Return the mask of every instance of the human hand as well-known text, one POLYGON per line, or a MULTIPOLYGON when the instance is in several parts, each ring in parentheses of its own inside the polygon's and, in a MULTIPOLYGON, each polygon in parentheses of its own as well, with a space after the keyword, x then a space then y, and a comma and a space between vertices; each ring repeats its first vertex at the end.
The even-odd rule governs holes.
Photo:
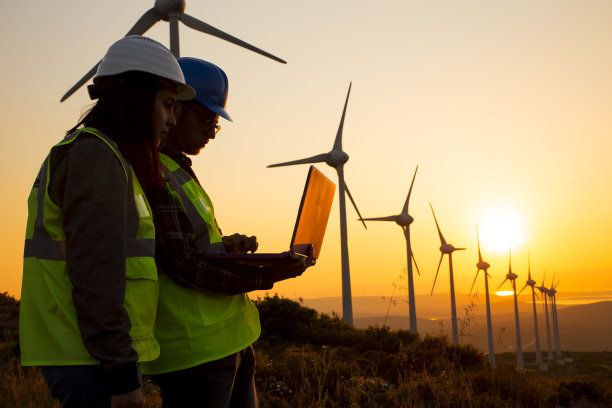
POLYGON ((300 255, 293 255, 289 260, 285 260, 270 267, 275 277, 275 281, 278 281, 299 276, 309 267, 315 263, 313 258, 308 257, 304 257, 300 255))
POLYGON ((230 236, 222 236, 222 242, 227 253, 245 253, 249 252, 249 251, 253 253, 257 250, 258 246, 257 238, 254 236, 248 237, 244 235, 236 233, 230 236))
POLYGON ((139 388, 135 390, 124 394, 116 395, 111 396, 111 408, 140 408, 144 407, 144 400, 142 388, 139 388))

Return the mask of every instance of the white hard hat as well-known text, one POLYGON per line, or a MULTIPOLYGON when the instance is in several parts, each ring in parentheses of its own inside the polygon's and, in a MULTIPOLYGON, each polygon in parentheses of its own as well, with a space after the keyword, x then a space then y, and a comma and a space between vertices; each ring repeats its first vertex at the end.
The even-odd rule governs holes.
POLYGON ((195 90, 186 83, 183 73, 175 57, 165 46, 150 38, 136 35, 124 37, 114 43, 109 48, 98 67, 94 82, 100 77, 116 75, 130 71, 139 71, 149 73, 174 82, 178 85, 177 100, 192 100, 195 96, 195 90))

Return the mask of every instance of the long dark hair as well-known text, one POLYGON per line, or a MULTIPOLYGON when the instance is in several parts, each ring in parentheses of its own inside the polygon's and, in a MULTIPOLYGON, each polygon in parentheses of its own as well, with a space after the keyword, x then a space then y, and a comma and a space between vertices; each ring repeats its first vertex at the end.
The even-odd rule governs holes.
POLYGON ((156 148, 157 142, 153 133, 153 106, 156 94, 163 86, 159 78, 151 74, 133 71, 124 73, 105 80, 98 84, 99 98, 95 105, 87 111, 73 128, 66 132, 70 134, 82 126, 96 128, 117 143, 119 150, 132 166, 140 183, 149 199, 156 198, 158 189, 162 187, 162 179, 159 160, 156 148))

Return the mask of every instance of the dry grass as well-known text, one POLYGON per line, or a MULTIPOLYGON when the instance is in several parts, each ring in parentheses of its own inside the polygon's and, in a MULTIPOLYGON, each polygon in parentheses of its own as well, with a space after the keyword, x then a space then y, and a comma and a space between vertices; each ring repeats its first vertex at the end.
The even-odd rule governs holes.
MULTIPOLYGON (((51 397, 40 370, 36 367, 21 367, 16 357, 12 356, 2 363, 0 373, 0 408, 60 408, 59 403, 51 397)), ((159 390, 156 386, 149 381, 145 381, 144 389, 145 393, 145 408, 154 408, 161 407, 162 403, 159 390)), ((3 345, 0 344, 1 350, 3 345)))
MULTIPOLYGON (((551 364, 547 372, 539 372, 531 362, 536 357, 526 352, 526 371, 518 372, 515 368, 515 354, 505 353, 497 355, 498 369, 492 370, 486 365, 483 354, 473 347, 451 345, 446 337, 428 337, 421 339, 418 335, 376 327, 361 330, 350 327, 336 317, 322 315, 276 296, 259 303, 264 332, 256 348, 257 369, 256 380, 261 408, 314 407, 320 408, 381 407, 473 408, 564 407, 612 407, 612 353, 566 353, 566 357, 573 357, 573 363, 562 365, 551 364)), ((51 397, 39 369, 30 367, 21 368, 16 357, 17 329, 0 330, 0 407, 41 408, 60 406, 51 397)), ((159 389, 145 378, 145 407, 162 407, 159 389)), ((8 312, 0 310, 2 316, 16 316, 13 304, 9 302, 8 312)))
POLYGON ((46 408, 59 408, 59 404, 52 398, 49 392, 39 369, 34 367, 21 367, 16 358, 11 358, 2 365, 2 370, 0 376, 0 407, 46 408))

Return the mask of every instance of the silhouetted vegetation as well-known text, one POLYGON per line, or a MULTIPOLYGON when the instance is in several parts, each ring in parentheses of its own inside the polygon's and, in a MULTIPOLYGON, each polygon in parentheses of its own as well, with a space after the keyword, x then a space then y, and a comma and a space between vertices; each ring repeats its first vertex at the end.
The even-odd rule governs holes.
POLYGON ((18 319, 19 309, 19 301, 17 300, 6 292, 2 292, 4 293, 0 293, 0 321, 12 321, 18 319))
MULTIPOLYGON (((612 399, 612 353, 565 353, 575 361, 566 365, 550 364, 547 373, 531 369, 520 372, 515 369, 515 355, 510 353, 497 354, 498 368, 491 370, 482 353, 470 345, 452 345, 446 337, 420 337, 407 331, 392 331, 388 328, 375 326, 364 329, 356 329, 346 324, 336 315, 321 314, 289 299, 269 295, 257 301, 262 324, 262 335, 256 346, 257 367, 256 380, 261 407, 546 407, 610 407, 612 399)), ((31 367, 21 368, 14 350, 17 343, 16 329, 5 330, 5 337, 0 344, 0 407, 58 407, 57 403, 51 399, 39 370, 31 367)), ((145 407, 161 407, 158 388, 145 378, 145 407)), ((6 294, 0 294, 0 307, 10 309, 5 316, 12 316, 15 324, 18 314, 18 302, 6 294)), ((531 353, 525 353, 525 362, 536 359, 531 353)))
POLYGON ((257 301, 262 327, 262 335, 256 346, 258 393, 263 407, 504 407, 558 407, 589 403, 593 406, 612 406, 612 379, 575 377, 559 380, 555 370, 546 373, 530 370, 520 372, 514 367, 515 355, 500 358, 497 370, 491 369, 480 351, 469 345, 452 345, 446 337, 421 337, 408 331, 392 331, 388 328, 373 326, 366 329, 356 329, 346 324, 337 315, 327 316, 286 298, 267 295, 257 301))

